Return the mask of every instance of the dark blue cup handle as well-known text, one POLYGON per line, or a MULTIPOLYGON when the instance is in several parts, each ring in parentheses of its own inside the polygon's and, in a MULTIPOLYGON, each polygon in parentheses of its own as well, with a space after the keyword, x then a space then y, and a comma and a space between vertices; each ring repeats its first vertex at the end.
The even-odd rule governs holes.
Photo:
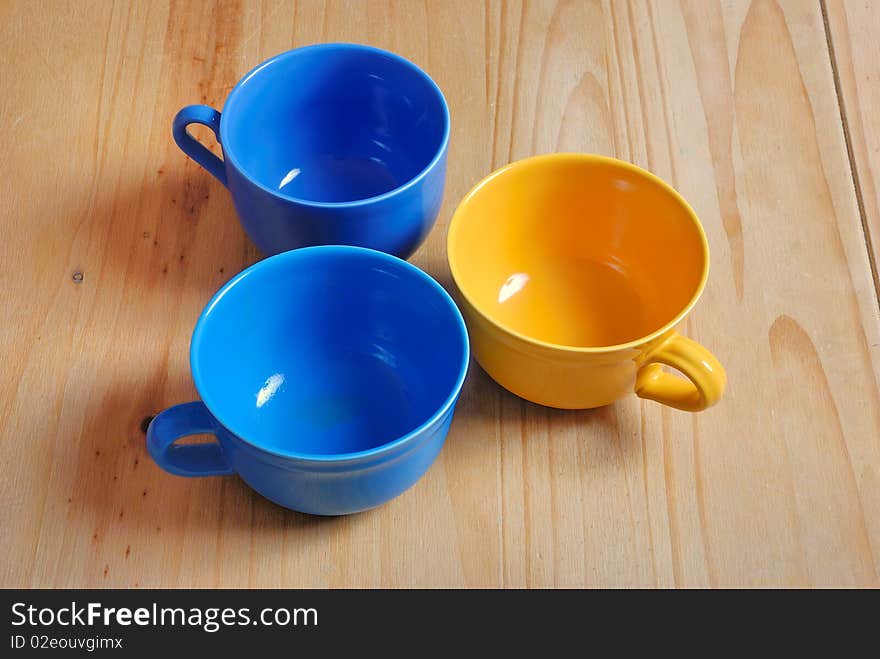
POLYGON ((163 411, 152 420, 147 431, 147 448, 152 459, 163 469, 173 474, 188 477, 229 475, 235 473, 226 463, 218 443, 209 443, 176 445, 176 441, 186 436, 196 434, 211 434, 217 437, 217 422, 202 402, 191 402, 178 405, 163 411))
POLYGON ((178 112, 173 121, 173 138, 182 151, 202 166, 225 186, 227 185, 226 174, 224 162, 191 135, 186 129, 189 124, 196 123, 204 125, 212 129, 219 143, 220 140, 220 127, 221 113, 213 108, 205 105, 191 105, 183 108, 178 112))

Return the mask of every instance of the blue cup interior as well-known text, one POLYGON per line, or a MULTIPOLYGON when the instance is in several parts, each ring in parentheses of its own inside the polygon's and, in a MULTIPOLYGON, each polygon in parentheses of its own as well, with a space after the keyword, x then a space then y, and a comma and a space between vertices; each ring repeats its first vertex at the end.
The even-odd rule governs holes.
POLYGON ((249 443, 277 453, 304 457, 335 456, 375 449, 405 436, 453 404, 464 376, 468 358, 467 337, 462 318, 450 297, 435 281, 408 263, 384 254, 360 248, 327 246, 286 252, 256 264, 230 281, 211 301, 196 326, 191 351, 193 374, 203 401, 223 425, 249 443))
POLYGON ((448 111, 440 89, 423 71, 403 58, 374 48, 347 44, 332 44, 307 47, 285 53, 257 67, 240 82, 224 106, 221 135, 226 156, 259 185, 285 197, 312 202, 333 203, 359 201, 389 192, 417 177, 438 155, 448 137, 448 111))

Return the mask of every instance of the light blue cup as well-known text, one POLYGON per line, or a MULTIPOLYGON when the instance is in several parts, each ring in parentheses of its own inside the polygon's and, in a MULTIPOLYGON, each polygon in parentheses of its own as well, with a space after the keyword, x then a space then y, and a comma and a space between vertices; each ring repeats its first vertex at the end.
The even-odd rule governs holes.
POLYGON ((444 443, 467 369, 470 348, 462 315, 446 291, 424 272, 402 260, 377 251, 347 246, 324 246, 286 252, 257 263, 230 280, 208 304, 195 326, 190 355, 192 374, 202 401, 182 404, 161 412, 148 427, 147 444, 151 457, 162 469, 184 477, 237 474, 261 495, 287 508, 318 515, 341 515, 365 510, 386 502, 412 486, 430 467, 444 443), (217 443, 178 444, 179 438, 202 433, 214 434, 217 443))
POLYGON ((173 137, 180 148, 230 189, 239 218, 250 239, 267 255, 311 245, 338 244, 364 246, 406 258, 419 246, 432 227, 440 209, 443 195, 450 125, 447 104, 438 86, 416 65, 392 53, 366 46, 350 44, 320 44, 285 52, 257 66, 238 83, 227 98, 222 113, 206 105, 185 106, 173 120, 173 137), (185 129, 192 122, 211 127, 222 147, 223 161, 196 140, 185 129))

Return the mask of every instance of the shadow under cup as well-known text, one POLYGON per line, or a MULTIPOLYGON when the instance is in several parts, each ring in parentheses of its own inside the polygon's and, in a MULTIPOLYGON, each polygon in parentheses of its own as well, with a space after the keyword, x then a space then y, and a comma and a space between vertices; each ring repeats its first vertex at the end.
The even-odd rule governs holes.
MULTIPOLYGON (((279 504, 303 512, 326 515, 351 513, 378 505, 407 489, 427 470, 442 446, 466 372, 469 353, 463 319, 449 296, 435 281, 410 264, 379 252, 354 247, 326 246, 286 252, 254 265, 229 282, 207 306, 195 329, 191 346, 191 364, 195 383, 213 423, 220 450, 219 463, 228 466, 209 473, 237 473, 257 491, 279 504)), ((164 426, 160 415, 153 423, 148 441, 154 459, 165 469, 181 475, 206 475, 179 454, 199 447, 174 444, 174 439, 197 430, 164 426)), ((168 416, 185 405, 161 413, 168 416)))

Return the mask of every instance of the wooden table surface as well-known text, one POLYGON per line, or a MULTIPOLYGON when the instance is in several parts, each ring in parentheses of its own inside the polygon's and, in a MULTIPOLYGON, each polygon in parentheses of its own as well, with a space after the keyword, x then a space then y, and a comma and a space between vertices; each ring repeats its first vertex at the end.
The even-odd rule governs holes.
POLYGON ((5 316, 0 326, 0 586, 569 586, 880 585, 880 329, 877 268, 880 247, 880 5, 864 0, 623 0, 551 2, 399 1, 79 2, 8 0, 0 3, 0 299, 5 316), (142 420, 168 406, 197 398, 188 367, 188 340, 200 310, 220 284, 260 257, 237 223, 228 192, 173 144, 170 127, 175 110, 194 101, 220 106, 237 79, 262 59, 297 45, 334 40, 368 43, 398 52, 422 66, 445 91, 453 118, 446 197, 437 225, 412 261, 450 286, 444 247, 449 216, 467 190, 492 169, 532 154, 561 150, 607 153, 647 167, 674 185, 699 212, 714 257, 708 287, 683 330, 712 349, 727 366, 730 385, 722 403, 695 416, 631 397, 596 411, 562 412, 529 404, 500 389, 473 364, 444 452, 423 480, 392 503, 355 517, 321 519, 286 511, 262 499, 236 478, 183 479, 162 472, 146 454, 142 420))

